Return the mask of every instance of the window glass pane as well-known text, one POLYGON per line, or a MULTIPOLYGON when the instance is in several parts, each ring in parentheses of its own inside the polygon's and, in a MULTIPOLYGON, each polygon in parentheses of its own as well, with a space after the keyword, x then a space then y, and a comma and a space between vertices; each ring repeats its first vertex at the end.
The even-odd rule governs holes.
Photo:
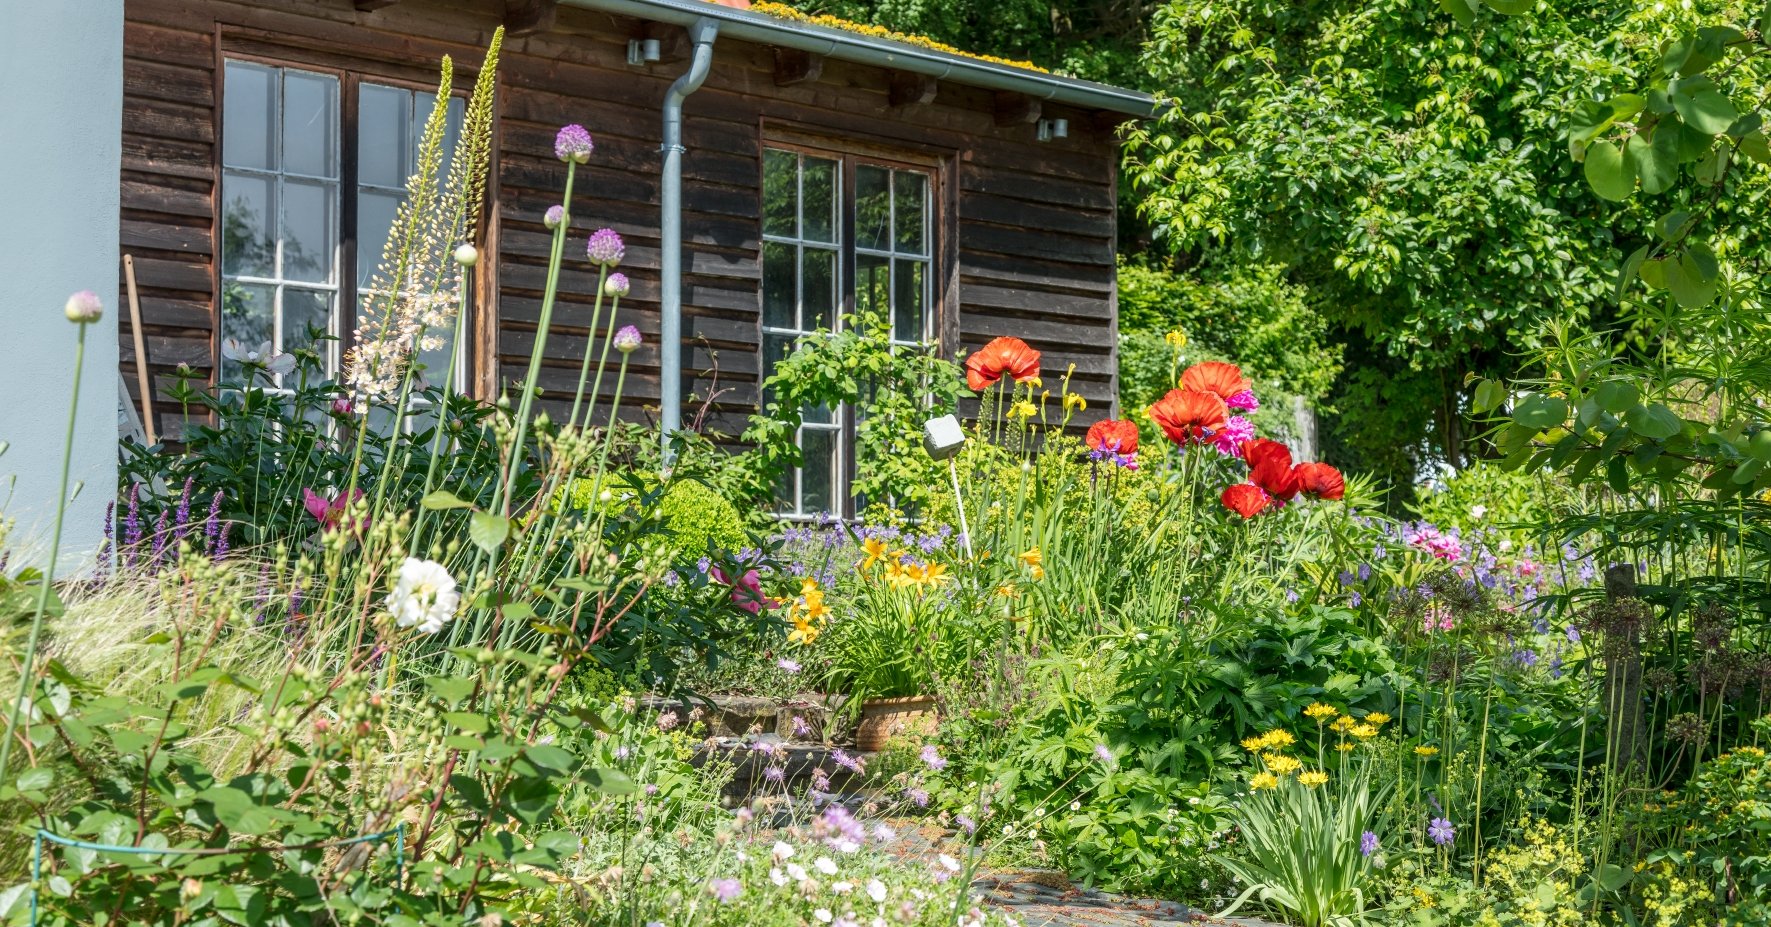
POLYGON ((765 234, 786 237, 797 237, 797 157, 794 153, 771 149, 764 152, 763 205, 763 230, 765 234))
POLYGON ((797 329, 795 265, 797 246, 776 242, 765 242, 763 249, 763 324, 770 327, 797 329))
POLYGON ((839 470, 836 461, 837 437, 834 431, 807 429, 801 432, 803 463, 801 482, 801 514, 829 513, 836 510, 835 500, 837 496, 835 482, 839 470))
POLYGON ((863 165, 856 168, 856 247, 875 250, 889 250, 891 246, 891 198, 889 182, 890 173, 887 169, 871 165, 863 165))
MULTIPOLYGON (((275 287, 228 282, 223 284, 222 303, 222 322, 225 337, 236 339, 248 350, 255 350, 263 343, 272 341, 275 297, 275 287)), ((224 357, 222 363, 222 379, 239 382, 242 372, 239 364, 224 357)))
POLYGON ((284 172, 331 178, 336 178, 338 157, 337 80, 331 76, 286 70, 284 81, 283 139, 284 172))
POLYGON ((378 270, 383 254, 385 243, 403 197, 397 194, 363 190, 358 195, 357 273, 359 286, 367 286, 378 270))
POLYGON ((803 271, 802 282, 801 328, 806 331, 830 326, 835 318, 836 292, 836 252, 819 248, 805 247, 803 251, 802 264, 803 271))
POLYGON ((890 263, 887 258, 866 254, 857 254, 855 261, 855 303, 858 312, 874 312, 890 314, 890 263))
MULTIPOLYGON (((773 373, 775 366, 790 353, 797 336, 774 334, 764 334, 763 339, 762 377, 765 381, 773 373)), ((771 394, 765 392, 762 396, 761 403, 764 409, 773 398, 771 394)))
POLYGON ((893 299, 893 339, 906 342, 921 342, 926 338, 925 321, 925 264, 921 261, 898 259, 896 263, 896 269, 893 299))
POLYGON ((281 352, 291 352, 302 348, 318 351, 323 360, 329 359, 330 343, 322 341, 312 333, 311 329, 317 329, 320 337, 330 333, 332 295, 328 292, 286 287, 283 296, 283 326, 281 352))
POLYGON ((809 241, 835 242, 838 187, 836 162, 807 156, 804 160, 804 174, 802 192, 803 238, 809 241))
MULTIPOLYGON (((387 187, 402 187, 413 157, 408 152, 412 115, 410 111, 411 94, 406 90, 364 83, 360 87, 358 130, 359 179, 361 183, 387 187)), ((380 241, 378 237, 375 246, 378 255, 380 241)), ((359 238, 376 237, 359 233, 359 238)))
POLYGON ((776 503, 775 511, 779 514, 797 514, 796 487, 798 471, 790 468, 783 468, 776 480, 774 488, 776 503))
POLYGON ((286 180, 283 189, 284 197, 282 245, 282 269, 284 279, 312 282, 330 282, 332 278, 332 264, 337 238, 334 229, 335 186, 286 180))
POLYGON ((926 176, 917 172, 897 171, 893 177, 895 204, 896 250, 917 255, 927 254, 926 247, 925 213, 928 196, 928 180, 926 176))
POLYGON ((223 157, 225 165, 266 170, 276 169, 275 121, 278 93, 277 70, 239 61, 227 61, 225 67, 225 81, 223 125, 223 157))
POLYGON ((223 180, 222 240, 223 274, 269 277, 275 274, 275 181, 269 178, 228 173, 223 180))

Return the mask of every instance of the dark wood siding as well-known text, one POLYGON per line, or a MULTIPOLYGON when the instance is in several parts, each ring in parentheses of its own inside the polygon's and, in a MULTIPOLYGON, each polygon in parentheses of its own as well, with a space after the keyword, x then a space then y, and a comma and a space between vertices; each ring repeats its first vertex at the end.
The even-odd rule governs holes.
MULTIPOLYGON (((887 71, 829 60, 818 80, 777 87, 773 49, 722 39, 709 80, 685 105, 685 385, 696 397, 719 396, 710 425, 735 434, 756 402, 759 370, 759 156, 765 133, 788 131, 842 146, 911 153, 943 163, 937 297, 944 351, 957 358, 997 335, 1019 335, 1044 352, 1048 388, 1072 362, 1092 420, 1112 409, 1115 369, 1115 138, 1104 122, 1079 111, 1046 110, 1070 121, 1070 138, 1038 142, 1034 125, 997 126, 993 93, 943 82, 931 103, 891 106, 887 71)), ((314 55, 409 73, 448 53, 467 69, 476 66, 501 4, 471 0, 407 0, 372 13, 358 13, 349 0, 127 0, 121 245, 136 258, 150 358, 163 386, 180 362, 207 377, 217 357, 215 207, 218 63, 227 50, 244 47, 264 55, 286 45, 297 62, 314 55)), ((648 336, 628 376, 629 413, 658 400, 658 180, 661 100, 686 63, 678 56, 639 69, 625 65, 625 42, 646 28, 639 22, 563 7, 552 32, 508 38, 500 74, 499 135, 488 235, 498 285, 483 297, 474 384, 483 396, 525 371, 539 314, 549 238, 539 216, 560 197, 565 167, 551 155, 553 134, 561 123, 582 122, 596 138, 597 152, 576 180, 571 258, 591 230, 607 225, 624 235, 633 290, 620 312, 648 336)), ((557 397, 575 387, 595 294, 596 274, 576 260, 563 272, 542 384, 557 397)), ((125 367, 133 364, 127 313, 121 313, 125 367)))

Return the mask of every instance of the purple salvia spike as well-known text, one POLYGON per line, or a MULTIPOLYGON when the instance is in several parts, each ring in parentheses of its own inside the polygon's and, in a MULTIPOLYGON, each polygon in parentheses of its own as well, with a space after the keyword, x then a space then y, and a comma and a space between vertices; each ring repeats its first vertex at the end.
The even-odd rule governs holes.
POLYGON ((225 552, 225 535, 222 535, 222 526, 219 518, 221 505, 224 497, 222 492, 218 490, 213 494, 206 519, 204 532, 205 538, 205 553, 213 559, 219 560, 218 546, 225 552))
POLYGON ((133 566, 142 540, 142 526, 139 507, 139 496, 140 484, 132 484, 130 492, 125 524, 124 542, 126 566, 133 566))
POLYGON ((157 566, 160 562, 168 545, 169 533, 167 529, 167 524, 169 516, 169 511, 163 509, 157 519, 153 537, 152 563, 157 566))
POLYGON ((187 477, 182 490, 173 527, 175 538, 182 540, 187 536, 190 526, 190 502, 195 477, 187 477))
POLYGON ((97 578, 101 581, 107 578, 110 568, 112 553, 115 546, 115 501, 107 502, 103 525, 103 539, 98 553, 97 578))

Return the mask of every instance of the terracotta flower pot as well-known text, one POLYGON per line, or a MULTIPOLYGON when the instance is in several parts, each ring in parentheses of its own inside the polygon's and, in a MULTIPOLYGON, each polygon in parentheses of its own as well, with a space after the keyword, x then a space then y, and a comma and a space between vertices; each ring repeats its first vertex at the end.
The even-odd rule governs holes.
POLYGON ((856 729, 856 742, 858 749, 864 752, 875 752, 883 748, 891 737, 909 733, 930 735, 934 733, 937 721, 934 696, 912 696, 899 698, 869 699, 862 703, 860 719, 856 729))

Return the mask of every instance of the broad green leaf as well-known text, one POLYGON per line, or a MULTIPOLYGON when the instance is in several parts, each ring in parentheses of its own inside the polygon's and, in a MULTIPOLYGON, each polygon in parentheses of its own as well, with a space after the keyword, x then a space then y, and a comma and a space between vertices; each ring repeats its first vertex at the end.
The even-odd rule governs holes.
POLYGON ((1618 891, 1630 882, 1631 874, 1629 870, 1617 865, 1608 863, 1599 867, 1595 874, 1595 881, 1606 891, 1618 891))
POLYGON ((1527 13, 1535 8, 1536 0, 1482 0, 1486 6, 1498 13, 1511 16, 1527 13))
POLYGON ((1696 309, 1707 305, 1715 299, 1717 291, 1717 279, 1712 275, 1706 277, 1705 272, 1711 268, 1700 258, 1695 256, 1690 249, 1676 261, 1670 260, 1663 262, 1668 289, 1680 306, 1689 309, 1696 309))
POLYGON ((1657 235, 1668 243, 1675 243, 1685 237, 1689 230, 1692 214, 1688 211, 1681 209, 1675 209, 1662 216, 1656 224, 1655 229, 1657 235))
POLYGON ((1620 269, 1614 295, 1614 301, 1621 303, 1629 283, 1639 275, 1649 252, 1650 246, 1644 245, 1628 256, 1620 269))
POLYGON ((623 795, 632 794, 638 791, 637 787, 627 775, 619 770, 607 768, 589 768, 580 773, 580 778, 594 790, 607 795, 623 795))
POLYGON ((1645 138, 1640 132, 1630 137, 1625 146, 1624 155, 1625 164, 1640 181, 1643 192, 1654 195, 1663 192, 1676 181, 1677 173, 1679 137, 1675 124, 1663 120, 1655 129, 1653 140, 1645 138))
POLYGON ((488 512, 476 512, 469 521, 469 539, 478 547, 488 553, 495 552, 509 536, 510 526, 508 519, 488 512))
POLYGON ((1626 458, 1620 456, 1611 458, 1607 465, 1607 482, 1612 490, 1619 493, 1628 493, 1630 484, 1626 458))
POLYGON ((1765 462, 1755 459, 1743 462, 1735 470, 1731 478, 1735 484, 1750 484, 1765 470, 1765 462))
POLYGON ((472 677, 426 676, 422 683, 440 699, 450 705, 457 704, 471 695, 476 686, 477 680, 472 677))
POLYGON ((1605 199, 1616 202, 1626 200, 1635 190, 1635 176, 1631 166, 1625 163, 1623 152, 1610 140, 1597 140, 1587 148, 1583 169, 1584 175, 1596 194, 1605 199))
POLYGON ((442 510, 472 508, 472 504, 460 499, 452 493, 444 490, 436 490, 425 495, 421 501, 422 507, 429 510, 442 510))
POLYGON ((1620 415, 1637 404, 1639 394, 1635 386, 1627 381, 1614 380, 1600 383, 1593 393, 1593 398, 1600 408, 1615 415, 1620 415))
POLYGON ((1514 421, 1528 428, 1543 430, 1559 426, 1566 421, 1569 413, 1568 404, 1562 399, 1541 394, 1531 394, 1524 399, 1513 412, 1514 421))
POLYGON ((1487 412, 1499 406, 1507 398, 1507 390, 1500 382, 1490 379, 1482 379, 1477 384, 1474 397, 1474 412, 1487 412))
POLYGON ((1767 143, 1767 138, 1763 132, 1756 131, 1743 138, 1740 143, 1739 150, 1744 154, 1761 164, 1771 163, 1771 144, 1767 143))
POLYGON ((1638 405, 1628 410, 1623 417, 1626 426, 1633 432, 1652 440, 1663 441, 1679 433, 1682 429, 1682 420, 1666 406, 1660 403, 1654 403, 1649 405, 1638 405))
POLYGON ((1441 7, 1461 25, 1467 27, 1474 25, 1475 19, 1475 10, 1472 4, 1474 0, 1440 0, 1441 7))
POLYGON ((54 782, 55 776, 53 767, 39 766, 27 769, 21 772, 16 780, 16 787, 21 791, 38 791, 49 787, 54 782))
POLYGON ((1732 102, 1705 77, 1699 86, 1689 88, 1682 81, 1679 90, 1671 96, 1675 109, 1687 125, 1711 136, 1725 132, 1739 116, 1732 102))

